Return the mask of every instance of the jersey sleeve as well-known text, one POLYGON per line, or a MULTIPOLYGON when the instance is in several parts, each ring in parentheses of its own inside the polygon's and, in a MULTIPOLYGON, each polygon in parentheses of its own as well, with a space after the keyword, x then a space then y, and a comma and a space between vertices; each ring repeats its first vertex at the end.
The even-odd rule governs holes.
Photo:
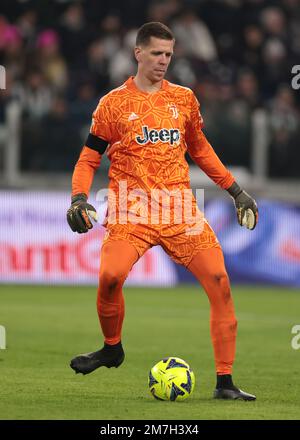
POLYGON ((233 176, 221 161, 215 152, 213 148, 206 138, 202 130, 204 123, 200 110, 200 105, 194 93, 192 93, 190 118, 187 124, 186 131, 186 135, 187 151, 195 163, 219 186, 223 189, 229 188, 235 180, 233 176))
POLYGON ((112 131, 111 127, 112 123, 111 118, 111 109, 107 98, 103 97, 99 102, 97 107, 93 113, 92 118, 92 122, 90 130, 91 134, 109 143, 112 138, 112 131))
POLYGON ((89 134, 82 150, 79 158, 75 166, 72 178, 72 195, 83 193, 89 195, 95 172, 100 165, 102 156, 111 140, 111 122, 110 109, 105 96, 100 101, 92 116, 92 122, 89 134))
POLYGON ((198 100, 193 92, 191 92, 191 104, 190 122, 191 128, 192 128, 196 131, 200 131, 204 126, 204 121, 201 114, 200 109, 200 104, 198 100))
POLYGON ((83 193, 89 196, 90 189, 92 184, 95 172, 100 165, 101 161, 101 155, 96 151, 88 147, 84 146, 82 150, 73 172, 72 181, 72 196, 78 194, 83 193))

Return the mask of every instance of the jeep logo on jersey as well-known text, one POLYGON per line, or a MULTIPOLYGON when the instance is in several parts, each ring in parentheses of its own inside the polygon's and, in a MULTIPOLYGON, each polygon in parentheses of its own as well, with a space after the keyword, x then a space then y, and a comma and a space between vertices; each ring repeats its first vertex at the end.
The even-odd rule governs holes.
POLYGON ((143 137, 139 136, 136 137, 136 141, 140 144, 143 145, 149 142, 149 141, 152 143, 156 143, 160 141, 166 143, 170 143, 172 146, 180 140, 180 131, 177 129, 165 129, 165 128, 158 130, 153 129, 149 131, 148 126, 144 126, 142 127, 143 137))

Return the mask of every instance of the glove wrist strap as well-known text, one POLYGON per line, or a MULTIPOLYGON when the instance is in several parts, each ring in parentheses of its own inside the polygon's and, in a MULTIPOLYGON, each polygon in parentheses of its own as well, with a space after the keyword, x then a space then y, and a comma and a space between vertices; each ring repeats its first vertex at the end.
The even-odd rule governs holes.
POLYGON ((71 202, 72 204, 80 200, 85 201, 86 203, 87 199, 87 195, 83 193, 78 193, 80 194, 73 195, 71 198, 71 202))
POLYGON ((242 190, 239 185, 235 182, 234 182, 227 190, 230 195, 235 199, 242 191, 242 190))

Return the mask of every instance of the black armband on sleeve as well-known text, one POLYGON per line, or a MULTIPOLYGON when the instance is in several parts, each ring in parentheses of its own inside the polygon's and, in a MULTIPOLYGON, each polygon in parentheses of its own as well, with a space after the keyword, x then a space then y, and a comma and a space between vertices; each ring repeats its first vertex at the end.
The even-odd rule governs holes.
POLYGON ((90 148, 102 154, 104 153, 109 143, 106 141, 96 136, 91 133, 89 133, 85 145, 90 148))

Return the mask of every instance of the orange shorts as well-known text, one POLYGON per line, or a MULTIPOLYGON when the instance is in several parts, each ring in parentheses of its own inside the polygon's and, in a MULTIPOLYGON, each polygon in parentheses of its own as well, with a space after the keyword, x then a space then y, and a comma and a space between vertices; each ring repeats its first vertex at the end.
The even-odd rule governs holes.
POLYGON ((116 241, 123 240, 130 242, 136 249, 140 257, 150 248, 156 245, 161 245, 168 255, 177 263, 187 267, 190 263, 193 257, 202 250, 214 247, 221 247, 213 230, 205 218, 200 232, 188 233, 186 229, 191 226, 186 224, 161 225, 135 224, 130 223, 124 224, 113 224, 107 225, 107 230, 104 237, 103 245, 112 240, 116 241))

